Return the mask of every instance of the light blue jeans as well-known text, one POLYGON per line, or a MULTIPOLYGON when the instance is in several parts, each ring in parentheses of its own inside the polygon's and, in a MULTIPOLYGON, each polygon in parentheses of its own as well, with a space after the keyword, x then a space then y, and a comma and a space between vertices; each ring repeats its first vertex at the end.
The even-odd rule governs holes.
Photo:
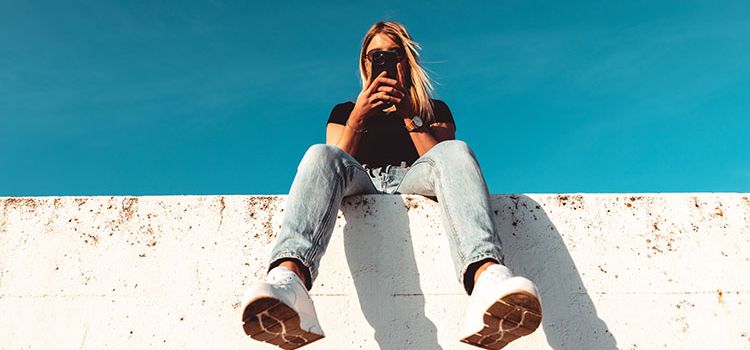
POLYGON ((463 140, 446 140, 437 144, 419 158, 410 166, 386 166, 373 169, 361 164, 346 152, 333 145, 317 144, 310 146, 298 166, 297 171, 285 204, 285 215, 272 252, 268 271, 285 260, 299 260, 306 268, 307 285, 308 291, 318 274, 319 262, 326 249, 332 234, 340 205, 344 197, 361 194, 418 194, 436 197, 440 208, 443 227, 449 238, 449 245, 458 280, 470 295, 473 288, 473 275, 479 265, 489 259, 499 263, 504 262, 501 246, 490 204, 488 189, 477 160, 472 150, 463 140))

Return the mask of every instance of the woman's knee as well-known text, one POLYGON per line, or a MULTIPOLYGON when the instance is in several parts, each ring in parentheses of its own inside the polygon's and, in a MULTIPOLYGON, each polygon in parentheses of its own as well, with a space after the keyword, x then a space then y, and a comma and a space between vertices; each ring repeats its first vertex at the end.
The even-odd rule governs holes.
POLYGON ((464 160, 476 160, 474 153, 470 147, 465 141, 459 140, 446 140, 439 143, 433 147, 440 147, 439 151, 441 154, 441 158, 452 162, 464 160))
POLYGON ((342 157, 342 150, 336 146, 327 144, 313 144, 306 151, 300 163, 298 168, 310 167, 311 166, 328 165, 342 157))

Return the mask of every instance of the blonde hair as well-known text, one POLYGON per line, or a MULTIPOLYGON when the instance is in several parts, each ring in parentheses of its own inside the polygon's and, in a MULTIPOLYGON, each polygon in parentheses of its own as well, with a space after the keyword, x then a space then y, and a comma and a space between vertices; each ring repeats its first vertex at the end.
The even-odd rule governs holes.
POLYGON ((380 34, 384 34, 404 49, 406 55, 408 66, 405 72, 407 82, 404 82, 405 88, 407 88, 410 96, 413 109, 425 122, 428 126, 434 119, 434 114, 431 98, 434 88, 430 78, 423 67, 419 63, 419 51, 421 48, 418 43, 413 40, 403 25, 397 22, 381 21, 373 25, 368 31, 363 39, 359 62, 360 75, 362 80, 363 88, 367 87, 369 83, 369 73, 366 69, 366 49, 375 35, 380 34))

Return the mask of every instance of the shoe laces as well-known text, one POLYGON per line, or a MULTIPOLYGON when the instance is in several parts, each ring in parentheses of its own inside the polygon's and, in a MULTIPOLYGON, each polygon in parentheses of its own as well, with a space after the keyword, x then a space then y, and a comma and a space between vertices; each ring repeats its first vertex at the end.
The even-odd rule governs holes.
POLYGON ((296 277, 298 278, 295 273, 291 272, 279 272, 273 273, 268 275, 267 283, 279 286, 280 287, 285 287, 289 286, 296 277))
POLYGON ((479 280, 484 280, 490 283, 494 284, 502 282, 512 277, 509 270, 507 268, 499 267, 493 267, 496 265, 492 265, 485 270, 480 276, 479 280))

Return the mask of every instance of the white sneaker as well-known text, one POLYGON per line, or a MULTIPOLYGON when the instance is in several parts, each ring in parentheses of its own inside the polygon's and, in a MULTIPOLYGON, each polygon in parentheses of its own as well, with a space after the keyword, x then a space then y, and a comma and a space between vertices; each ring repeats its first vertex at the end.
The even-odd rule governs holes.
POLYGON ((242 298, 243 302, 242 320, 245 333, 254 339, 270 343, 285 349, 295 349, 323 338, 324 334, 319 324, 313 303, 302 281, 292 270, 282 266, 277 266, 269 272, 266 283, 257 283, 250 287, 242 298))
POLYGON ((468 344, 487 349, 500 349, 518 338, 532 333, 540 325, 542 316, 539 294, 533 282, 523 277, 513 277, 509 270, 503 265, 491 265, 480 275, 470 298, 466 313, 466 319, 461 341, 468 344))

